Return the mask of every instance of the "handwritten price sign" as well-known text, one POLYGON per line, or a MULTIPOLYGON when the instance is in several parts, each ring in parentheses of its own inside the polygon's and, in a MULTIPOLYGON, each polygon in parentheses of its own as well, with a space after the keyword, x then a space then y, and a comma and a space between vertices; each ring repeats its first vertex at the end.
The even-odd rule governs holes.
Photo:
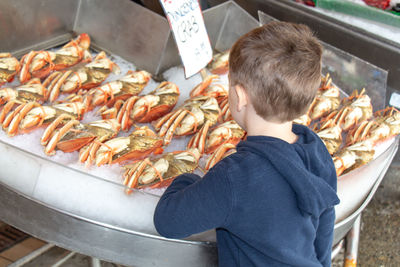
POLYGON ((178 47, 179 52, 185 69, 185 74, 186 78, 190 77, 198 72, 208 64, 212 58, 212 50, 207 32, 206 31, 202 14, 198 0, 160 0, 168 20, 178 47))

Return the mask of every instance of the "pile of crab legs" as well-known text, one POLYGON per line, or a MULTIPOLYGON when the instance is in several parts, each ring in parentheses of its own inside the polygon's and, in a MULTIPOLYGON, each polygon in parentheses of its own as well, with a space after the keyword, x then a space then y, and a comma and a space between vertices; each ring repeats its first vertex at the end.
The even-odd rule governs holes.
MULTIPOLYGON (((22 58, 20 63, 12 59, 9 54, 0 54, 0 82, 10 82, 17 73, 24 84, 15 88, 1 88, 0 93, 1 106, 0 123, 9 135, 28 132, 40 126, 47 126, 41 140, 46 154, 53 155, 57 149, 66 152, 79 151, 79 161, 89 165, 94 163, 98 166, 106 164, 133 162, 124 166, 124 184, 130 188, 156 187, 168 185, 178 174, 192 171, 199 166, 199 160, 202 155, 210 154, 205 166, 205 172, 223 158, 235 152, 235 145, 246 137, 246 132, 231 119, 228 103, 228 91, 225 85, 218 83, 219 75, 227 72, 229 51, 216 56, 208 67, 212 75, 204 75, 202 82, 192 89, 189 99, 180 107, 171 112, 179 98, 179 88, 171 82, 162 82, 153 92, 142 96, 138 96, 152 76, 144 71, 130 71, 121 79, 100 85, 112 71, 118 70, 116 64, 109 60, 103 51, 92 61, 87 53, 88 36, 82 35, 61 48, 81 57, 80 61, 87 64, 80 68, 61 71, 63 66, 54 64, 62 60, 54 60, 56 52, 31 52, 22 58), (157 158, 146 157, 152 153, 161 154, 164 147, 171 143, 172 137, 193 135, 187 145, 187 150, 164 154, 157 158), (100 106, 98 111, 104 119, 84 124, 80 122, 84 114, 100 106), (134 124, 151 122, 157 134, 147 126, 137 127, 128 137, 116 137, 120 130, 128 131, 134 124), (61 94, 69 94, 64 100, 56 101, 61 94), (44 106, 43 102, 50 102, 50 106, 44 106), (81 47, 83 51, 79 53, 77 47, 81 47), (42 85, 39 78, 45 78, 42 85), (34 77, 30 81, 25 77, 34 77)), ((331 79, 328 75, 323 78, 316 97, 306 114, 294 122, 309 126, 313 121, 313 129, 323 140, 334 160, 338 175, 349 171, 372 160, 374 145, 396 135, 400 132, 398 111, 392 108, 376 112, 374 119, 370 100, 363 89, 340 101, 340 90, 332 84, 331 79), (347 132, 345 146, 342 141, 343 132, 347 132)), ((79 62, 73 61, 70 65, 64 64, 63 67, 69 67, 79 62)), ((65 50, 57 54, 65 55, 65 50)))
MULTIPOLYGON (((0 123, 4 131, 11 137, 18 134, 27 133, 40 127, 45 127, 44 133, 40 141, 47 155, 53 155, 58 150, 69 152, 80 150, 80 161, 92 160, 97 148, 102 147, 102 143, 109 139, 113 139, 121 129, 121 123, 114 117, 88 123, 81 123, 84 114, 100 106, 110 107, 139 94, 150 80, 151 76, 147 71, 130 71, 123 77, 117 80, 100 85, 112 73, 118 73, 119 69, 117 65, 108 58, 105 53, 101 51, 93 60, 88 50, 91 41, 87 34, 81 34, 75 39, 56 51, 32 51, 27 54, 19 61, 8 53, 1 53, 0 58, 0 78, 1 85, 12 82, 15 76, 19 78, 21 85, 17 86, 0 88, 0 123), (61 95, 67 95, 63 100, 59 100, 61 95)), ((173 83, 164 82, 155 90, 151 103, 144 102, 142 107, 136 105, 134 109, 135 119, 140 117, 144 120, 158 118, 153 114, 162 115, 170 111, 174 106, 179 95, 179 90, 173 83), (154 106, 154 110, 149 109, 154 106)), ((135 137, 135 141, 142 150, 135 150, 136 154, 140 156, 151 152, 156 148, 161 146, 162 141, 149 129, 142 131, 137 130, 130 135, 135 137), (152 137, 156 141, 154 146, 151 142, 152 137)), ((124 148, 124 156, 117 154, 120 161, 128 159, 135 153, 124 148)), ((129 148, 134 150, 136 146, 121 142, 129 148)), ((106 161, 103 159, 97 159, 98 165, 106 161)))
POLYGON ((314 100, 307 113, 294 122, 308 126, 312 124, 312 128, 322 140, 333 159, 337 174, 339 176, 357 168, 371 161, 374 157, 374 147, 380 143, 383 142, 400 134, 400 112, 393 107, 388 107, 374 113, 373 110, 370 97, 366 94, 364 88, 359 92, 355 89, 351 95, 340 100, 340 91, 333 83, 328 74, 322 78, 321 85, 314 100))
MULTIPOLYGON (((19 134, 27 133, 40 127, 45 127, 41 142, 47 155, 53 155, 57 149, 66 152, 79 151, 79 160, 88 165, 94 162, 98 166, 104 164, 121 163, 134 159, 142 159, 151 153, 162 154, 162 146, 170 144, 173 135, 184 135, 195 133, 204 123, 208 127, 216 122, 220 115, 220 110, 216 99, 202 93, 219 76, 211 76, 195 88, 200 90, 179 109, 179 114, 171 111, 177 102, 179 95, 179 88, 171 82, 163 82, 152 92, 143 96, 138 96, 152 76, 144 71, 129 71, 123 78, 101 85, 111 72, 118 72, 118 66, 106 57, 104 52, 99 53, 93 60, 87 50, 90 44, 90 38, 84 33, 55 52, 47 51, 31 51, 19 61, 5 53, 1 54, 0 74, 2 84, 12 81, 16 74, 22 84, 14 87, 5 87, 0 89, 0 122, 3 129, 10 137, 19 134), (154 133, 148 126, 137 127, 128 137, 116 137, 120 130, 128 131, 136 123, 153 122, 159 134, 154 133), (84 114, 98 107, 103 120, 81 123, 84 114), (67 95, 63 100, 59 100, 61 94, 67 95), (70 68, 81 62, 80 67, 70 68)), ((186 151, 165 154, 162 161, 172 163, 166 176, 177 175, 176 169, 185 172, 192 171, 196 166, 201 154, 196 148, 190 148, 186 151)), ((144 185, 163 184, 161 176, 158 182, 140 179, 138 184, 129 183, 133 187, 143 187, 144 185)), ((225 97, 227 93, 223 87, 219 86, 225 97)), ((150 158, 145 158, 143 162, 150 162, 150 158)), ((136 162, 130 165, 135 169, 136 162)), ((158 176, 164 171, 156 172, 158 176)))
MULTIPOLYGON (((361 166, 372 160, 374 155, 374 147, 379 143, 394 137, 400 134, 400 112, 394 108, 390 107, 373 113, 370 97, 365 94, 365 88, 360 93, 356 90, 348 97, 340 99, 340 90, 334 86, 329 74, 322 78, 320 87, 316 96, 307 113, 301 119, 294 121, 308 126, 313 125, 312 129, 318 134, 332 156, 338 176, 361 166), (346 135, 345 142, 341 139, 346 135)), ((181 135, 194 134, 187 145, 187 149, 196 149, 201 154, 211 154, 206 163, 205 172, 223 158, 235 152, 236 144, 246 138, 246 132, 232 120, 227 107, 228 114, 224 112, 227 102, 228 90, 219 84, 212 84, 218 79, 218 75, 209 75, 201 83, 192 90, 190 94, 191 98, 186 101, 183 106, 170 113, 154 122, 153 125, 167 145, 174 135, 181 135), (216 122, 222 123, 215 127, 216 122), (221 111, 217 112, 219 105, 221 111)), ((125 178, 125 184, 141 186, 140 174, 142 171, 139 165, 126 167, 125 178)), ((147 162, 143 167, 146 174, 152 173, 154 179, 166 184, 163 175, 166 171, 165 165, 160 162, 156 165, 161 169, 157 169, 152 162, 147 162)))

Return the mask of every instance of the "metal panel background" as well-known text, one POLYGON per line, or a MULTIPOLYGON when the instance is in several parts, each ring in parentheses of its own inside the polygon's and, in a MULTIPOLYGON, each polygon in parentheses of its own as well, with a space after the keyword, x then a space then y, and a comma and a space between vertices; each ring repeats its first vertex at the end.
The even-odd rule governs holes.
MULTIPOLYGON (((208 35, 213 49, 219 52, 223 51, 231 47, 236 40, 242 35, 254 28, 258 26, 258 21, 251 16, 243 9, 233 1, 229 1, 220 5, 204 10, 203 15, 208 35)), ((182 65, 175 41, 171 33, 169 37, 168 44, 162 58, 159 73, 173 66, 182 65)))
POLYGON ((207 32, 209 36, 212 48, 215 49, 216 47, 217 42, 221 32, 223 29, 226 21, 230 15, 230 11, 232 7, 233 2, 229 1, 227 2, 222 4, 205 10, 203 13, 205 25, 207 29, 207 32))
POLYGON ((46 49, 62 43, 70 39, 76 11, 80 2, 75 0, 29 0, 7 1, 2 0, 0 3, 0 51, 5 52, 9 52, 18 57, 31 50, 38 49, 46 49))
POLYGON ((170 30, 167 20, 163 17, 129 0, 87 0, 81 2, 74 30, 78 32, 86 32, 90 34, 95 49, 103 50, 116 54, 129 61, 134 63, 140 69, 144 69, 152 73, 156 73, 170 30))
POLYGON ((226 11, 227 15, 217 40, 215 47, 216 50, 220 51, 224 51, 231 48, 231 47, 236 41, 240 37, 254 28, 259 27, 259 22, 255 19, 248 13, 238 5, 232 1, 229 7, 226 11))
MULTIPOLYGON (((214 48, 223 25, 225 19, 227 15, 225 11, 231 5, 231 1, 218 6, 207 9, 203 11, 203 15, 206 28, 210 41, 212 48, 214 48)), ((164 52, 161 62, 159 71, 162 72, 173 66, 181 65, 182 63, 179 54, 178 49, 173 36, 172 31, 169 36, 168 43, 164 52)))
MULTIPOLYGON (((317 33, 318 37, 325 42, 371 63, 379 67, 388 71, 386 99, 385 103, 387 105, 391 93, 396 91, 400 94, 400 64, 400 45, 364 30, 358 28, 327 16, 315 11, 303 5, 290 0, 236 0, 236 2, 254 17, 256 17, 259 10, 271 15, 280 20, 306 24, 317 33)), ((226 1, 222 0, 208 0, 211 5, 219 4, 226 1)))

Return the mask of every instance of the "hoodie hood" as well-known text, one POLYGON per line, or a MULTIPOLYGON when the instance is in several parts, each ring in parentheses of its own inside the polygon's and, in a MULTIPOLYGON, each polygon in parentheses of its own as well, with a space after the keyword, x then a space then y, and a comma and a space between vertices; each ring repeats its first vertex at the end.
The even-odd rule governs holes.
POLYGON ((292 130, 299 137, 295 144, 290 144, 280 139, 266 136, 248 136, 247 140, 238 144, 237 148, 238 152, 243 151, 249 151, 257 154, 268 160, 289 184, 296 194, 298 208, 302 211, 314 216, 318 216, 326 209, 340 203, 336 194, 337 186, 337 179, 334 166, 331 158, 324 145, 317 135, 305 126, 294 124, 292 130))

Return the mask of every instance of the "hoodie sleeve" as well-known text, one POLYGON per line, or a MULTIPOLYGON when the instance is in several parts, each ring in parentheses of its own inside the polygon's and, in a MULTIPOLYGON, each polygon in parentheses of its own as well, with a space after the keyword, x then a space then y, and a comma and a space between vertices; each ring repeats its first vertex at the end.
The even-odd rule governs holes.
POLYGON ((333 238, 334 228, 335 215, 335 211, 333 207, 331 207, 324 211, 321 215, 319 220, 319 224, 316 235, 316 239, 314 243, 318 260, 319 260, 324 267, 331 266, 331 255, 333 238))
POLYGON ((214 228, 221 227, 224 223, 230 212, 232 204, 232 193, 229 181, 224 174, 220 172, 214 167, 202 178, 194 174, 185 174, 178 176, 162 195, 157 205, 154 216, 154 222, 156 229, 160 235, 169 238, 182 238, 214 228))

